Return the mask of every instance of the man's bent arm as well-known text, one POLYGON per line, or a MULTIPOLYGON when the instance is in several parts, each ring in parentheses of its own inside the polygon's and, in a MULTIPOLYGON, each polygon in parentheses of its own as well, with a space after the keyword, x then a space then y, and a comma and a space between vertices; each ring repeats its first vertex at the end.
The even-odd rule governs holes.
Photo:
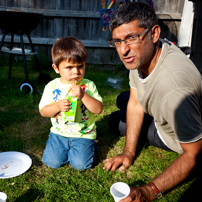
MULTIPOLYGON (((181 145, 184 151, 184 153, 180 156, 166 169, 157 177, 152 181, 157 188, 159 190, 163 193, 167 191, 175 186, 180 183, 188 177, 197 167, 202 166, 201 160, 202 154, 202 139, 198 141, 193 143, 181 143, 181 145)), ((131 187, 131 192, 129 196, 124 199, 121 200, 121 202, 126 202, 133 201, 135 198, 135 201, 139 202, 140 201, 151 201, 155 200, 155 196, 154 187, 152 189, 151 185, 147 184, 145 186, 141 187, 131 187)))
POLYGON ((158 188, 160 191, 164 192, 172 188, 187 178, 201 161, 202 153, 202 139, 198 141, 191 143, 181 143, 181 145, 184 151, 184 153, 180 156, 163 172, 157 177, 153 180, 153 182, 158 188))

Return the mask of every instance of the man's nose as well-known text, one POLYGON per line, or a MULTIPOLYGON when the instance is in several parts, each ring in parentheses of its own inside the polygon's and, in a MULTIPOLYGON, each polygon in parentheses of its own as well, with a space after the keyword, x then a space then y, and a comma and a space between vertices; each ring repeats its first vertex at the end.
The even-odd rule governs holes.
POLYGON ((121 43, 119 48, 120 50, 121 55, 125 55, 123 56, 127 55, 130 50, 130 46, 129 45, 124 42, 126 41, 122 41, 122 43, 121 43))

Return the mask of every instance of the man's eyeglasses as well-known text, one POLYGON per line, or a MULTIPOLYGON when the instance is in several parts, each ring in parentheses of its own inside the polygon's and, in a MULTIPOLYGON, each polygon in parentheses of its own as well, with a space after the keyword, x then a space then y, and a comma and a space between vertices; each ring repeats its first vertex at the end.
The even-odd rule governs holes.
POLYGON ((114 39, 110 39, 108 42, 111 47, 118 47, 120 46, 122 41, 123 41, 128 45, 134 44, 138 42, 139 42, 139 38, 144 34, 148 32, 150 29, 146 28, 148 29, 146 29, 141 33, 138 35, 136 35, 130 36, 123 40, 118 39, 112 40, 114 39))

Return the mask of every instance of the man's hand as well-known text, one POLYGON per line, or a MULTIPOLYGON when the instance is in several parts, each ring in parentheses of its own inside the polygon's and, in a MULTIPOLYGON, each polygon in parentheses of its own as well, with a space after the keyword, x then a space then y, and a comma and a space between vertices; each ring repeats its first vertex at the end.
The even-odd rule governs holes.
POLYGON ((134 154, 133 156, 132 153, 128 151, 124 151, 123 154, 118 155, 111 158, 106 159, 104 162, 106 162, 103 168, 103 169, 107 170, 114 171, 119 167, 119 170, 124 170, 129 167, 132 163, 134 158, 134 154))
POLYGON ((149 202, 155 199, 155 195, 153 191, 148 185, 146 185, 142 187, 130 187, 130 192, 129 196, 119 201, 122 202, 149 202))

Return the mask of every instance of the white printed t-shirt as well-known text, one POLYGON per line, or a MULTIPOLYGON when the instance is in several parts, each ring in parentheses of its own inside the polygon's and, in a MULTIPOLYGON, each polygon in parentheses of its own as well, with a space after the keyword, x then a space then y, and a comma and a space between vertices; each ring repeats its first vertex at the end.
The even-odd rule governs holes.
MULTIPOLYGON (((53 117, 51 117, 52 126, 50 130, 53 133, 67 137, 75 137, 91 139, 96 139, 96 134, 95 115, 89 111, 88 110, 82 102, 83 101, 79 100, 78 101, 77 105, 76 118, 74 122, 70 121, 64 121, 63 117, 65 113, 61 112, 57 114, 53 117)), ((60 78, 56 78, 50 82, 46 85, 40 102, 39 105, 39 110, 41 110, 44 106, 52 104, 59 101, 59 100, 64 99, 69 89, 67 85, 63 84, 60 82, 60 78)), ((94 82, 91 81, 87 79, 83 79, 76 84, 80 85, 85 92, 92 97, 102 102, 102 99, 98 92, 94 82)))

